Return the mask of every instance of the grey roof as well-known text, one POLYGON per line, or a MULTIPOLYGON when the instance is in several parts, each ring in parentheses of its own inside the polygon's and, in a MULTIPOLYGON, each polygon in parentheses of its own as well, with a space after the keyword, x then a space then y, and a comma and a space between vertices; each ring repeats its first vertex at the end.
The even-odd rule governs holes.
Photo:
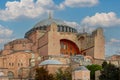
POLYGON ((58 25, 66 25, 64 21, 56 19, 48 18, 50 19, 46 19, 39 22, 34 26, 34 28, 42 26, 49 25, 54 22, 58 25))
POLYGON ((82 60, 84 60, 84 56, 82 55, 74 55, 76 56, 72 56, 72 58, 78 58, 82 60))
POLYGON ((39 64, 40 66, 45 65, 59 65, 63 64, 63 63, 57 60, 46 60, 44 61, 39 64))
POLYGON ((76 70, 73 71, 85 70, 89 71, 85 66, 81 66, 74 69, 76 70))

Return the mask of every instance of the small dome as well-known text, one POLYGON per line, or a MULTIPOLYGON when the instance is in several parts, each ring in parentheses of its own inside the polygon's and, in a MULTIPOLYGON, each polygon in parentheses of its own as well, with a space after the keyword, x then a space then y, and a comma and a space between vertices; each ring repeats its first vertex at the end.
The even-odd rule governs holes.
POLYGON ((79 66, 81 67, 77 67, 74 71, 85 70, 90 71, 84 66, 79 66))
POLYGON ((49 25, 54 22, 58 25, 66 25, 64 22, 64 21, 56 19, 48 18, 50 19, 46 19, 39 22, 34 26, 34 28, 38 28, 37 27, 49 25))
POLYGON ((45 65, 61 65, 63 63, 57 60, 46 60, 44 61, 39 64, 40 66, 45 65))

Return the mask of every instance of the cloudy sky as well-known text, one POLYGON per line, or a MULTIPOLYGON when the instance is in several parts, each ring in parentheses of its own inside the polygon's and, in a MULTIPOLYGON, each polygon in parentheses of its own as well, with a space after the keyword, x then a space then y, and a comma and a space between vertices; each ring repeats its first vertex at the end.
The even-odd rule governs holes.
POLYGON ((62 20, 69 25, 71 25, 81 31, 83 28, 84 27, 86 31, 90 32, 97 28, 98 27, 103 27, 106 40, 106 46, 105 44, 106 50, 106 55, 110 55, 119 53, 120 51, 120 5, 120 0, 77 0, 0 0, 0 48, 2 49, 4 44, 8 42, 9 41, 19 38, 23 38, 25 33, 26 32, 30 29, 38 22, 44 19, 48 18, 48 12, 52 12, 54 18, 62 20))

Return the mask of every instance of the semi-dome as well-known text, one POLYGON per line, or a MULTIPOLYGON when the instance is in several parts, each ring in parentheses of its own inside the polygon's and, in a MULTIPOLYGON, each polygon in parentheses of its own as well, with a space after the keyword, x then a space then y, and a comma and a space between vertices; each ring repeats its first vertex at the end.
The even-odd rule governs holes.
POLYGON ((46 60, 44 61, 39 64, 40 66, 47 65, 61 65, 63 63, 57 60, 46 60))
POLYGON ((49 25, 53 23, 54 22, 58 25, 66 25, 64 21, 57 19, 49 18, 44 20, 43 20, 37 23, 34 27, 35 29, 37 27, 49 25))

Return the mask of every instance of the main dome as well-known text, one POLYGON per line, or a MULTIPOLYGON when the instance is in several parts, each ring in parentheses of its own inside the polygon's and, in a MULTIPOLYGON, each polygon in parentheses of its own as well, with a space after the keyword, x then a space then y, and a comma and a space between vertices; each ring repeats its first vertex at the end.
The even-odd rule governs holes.
POLYGON ((39 22, 31 29, 27 32, 25 34, 25 38, 28 38, 26 37, 30 35, 30 34, 36 30, 46 31, 48 29, 46 28, 50 26, 49 25, 53 24, 51 23, 56 23, 58 28, 58 30, 56 31, 61 32, 66 32, 77 33, 77 30, 71 26, 67 25, 64 21, 57 19, 49 18, 44 20, 43 20, 39 22))
POLYGON ((35 28, 42 26, 44 26, 52 24, 54 22, 58 25, 67 25, 64 21, 57 19, 49 18, 44 20, 43 20, 37 23, 34 27, 35 28))

